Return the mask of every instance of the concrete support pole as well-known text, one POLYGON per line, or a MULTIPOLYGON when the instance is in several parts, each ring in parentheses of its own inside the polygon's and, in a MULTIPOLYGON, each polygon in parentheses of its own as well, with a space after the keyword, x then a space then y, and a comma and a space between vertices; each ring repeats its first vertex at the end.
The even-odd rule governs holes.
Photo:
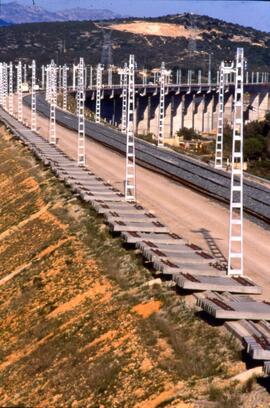
POLYGON ((0 62, 0 105, 2 108, 3 104, 3 63, 0 62))
POLYGON ((182 108, 181 103, 182 96, 180 94, 176 94, 174 97, 173 110, 173 120, 172 118, 173 123, 172 128, 173 126, 173 135, 177 135, 175 134, 180 130, 181 126, 181 112, 182 108))
POLYGON ((194 125, 194 129, 198 132, 203 133, 204 131, 204 119, 205 101, 205 94, 203 94, 200 98, 197 108, 197 111, 195 117, 194 125))
POLYGON ((27 73, 28 75, 27 70, 27 66, 25 63, 23 67, 24 82, 25 83, 27 83, 27 75, 28 77, 27 73))
POLYGON ((76 75, 77 67, 74 63, 73 65, 72 76, 73 80, 72 85, 72 89, 75 93, 76 89, 76 75))
POLYGON ((49 74, 50 80, 49 78, 50 92, 50 125, 49 140, 50 144, 56 144, 56 119, 57 87, 57 68, 54 62, 55 61, 52 61, 49 68, 49 74))
POLYGON ((174 100, 173 96, 169 97, 168 95, 167 100, 165 106, 164 128, 164 139, 167 138, 171 138, 173 133, 173 114, 174 104, 174 100))
POLYGON ((22 64, 20 60, 16 68, 17 68, 17 113, 18 121, 21 122, 23 121, 23 113, 22 108, 23 110, 22 99, 22 64))
POLYGON ((127 114, 128 118, 127 123, 126 153, 125 181, 125 201, 132 202, 136 201, 136 179, 135 156, 135 143, 134 126, 135 94, 135 62, 134 55, 130 55, 129 61, 128 76, 128 109, 127 114))
POLYGON ((123 87, 122 92, 122 114, 121 129, 122 133, 124 133, 125 135, 127 128, 127 109, 128 85, 128 68, 126 63, 125 62, 124 68, 121 72, 120 75, 122 75, 122 83, 123 87))
POLYGON ((108 86, 111 87, 112 87, 112 66, 109 66, 108 71, 108 86))
POLYGON ((32 72, 31 99, 31 130, 35 132, 37 130, 36 123, 36 63, 34 59, 32 62, 31 68, 32 72))
POLYGON ((8 107, 7 101, 8 95, 8 66, 5 62, 3 65, 3 107, 6 111, 8 107))
POLYGON ((215 168, 217 168, 222 169, 223 161, 223 139, 224 117, 224 62, 222 62, 220 68, 220 74, 219 93, 218 114, 217 133, 216 137, 215 156, 215 168))
POLYGON ((77 160, 78 166, 85 166, 85 116, 84 112, 85 108, 84 109, 85 97, 85 83, 84 76, 85 72, 84 59, 80 58, 79 66, 78 71, 77 97, 77 101, 78 107, 77 106, 78 115, 78 131, 77 160))
POLYGON ((230 215, 229 240, 229 245, 228 268, 227 274, 230 276, 240 276, 244 274, 243 257, 243 103, 244 67, 244 52, 243 48, 237 48, 235 84, 234 109, 233 135, 232 152, 231 175, 230 215))
POLYGON ((89 88, 92 89, 93 85, 93 68, 91 64, 90 68, 89 83, 89 88))
POLYGON ((9 67, 9 113, 12 117, 13 115, 13 64, 14 63, 10 62, 9 67))
POLYGON ((41 82, 41 87, 43 91, 45 88, 45 67, 43 64, 41 68, 42 77, 41 82))
POLYGON ((258 104, 258 118, 259 120, 263 120, 265 118, 265 114, 269 111, 269 92, 262 92, 264 93, 260 93, 258 104))
POLYGON ((97 69, 96 88, 96 110, 95 121, 96 123, 100 123, 101 119, 101 97, 102 79, 102 72, 104 68, 103 67, 101 64, 98 64, 97 69))

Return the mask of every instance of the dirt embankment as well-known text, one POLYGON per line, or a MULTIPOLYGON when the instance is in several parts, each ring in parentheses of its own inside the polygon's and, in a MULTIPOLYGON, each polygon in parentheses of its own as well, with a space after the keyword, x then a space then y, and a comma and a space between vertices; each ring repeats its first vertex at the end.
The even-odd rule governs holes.
MULTIPOLYGON (((228 401, 232 401, 231 406, 250 396, 230 387, 228 379, 244 369, 231 339, 218 329, 209 326, 199 319, 185 305, 179 296, 165 285, 148 287, 147 283, 151 275, 134 252, 123 249, 119 240, 111 237, 101 220, 95 213, 73 197, 69 191, 56 180, 50 172, 34 160, 24 147, 10 138, 2 126, 0 130, 0 266, 0 406, 78 407, 144 407, 172 406, 189 407, 221 407, 228 401)), ((266 396, 260 389, 260 400, 266 396)))

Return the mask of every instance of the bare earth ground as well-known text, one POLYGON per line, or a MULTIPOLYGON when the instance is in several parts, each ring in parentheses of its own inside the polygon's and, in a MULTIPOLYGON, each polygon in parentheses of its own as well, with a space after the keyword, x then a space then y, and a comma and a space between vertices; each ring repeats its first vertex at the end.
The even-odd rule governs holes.
POLYGON ((197 39, 201 38, 202 30, 195 29, 191 28, 186 28, 183 26, 176 24, 164 23, 150 22, 134 21, 134 22, 122 24, 115 24, 108 27, 115 30, 131 32, 135 34, 160 36, 178 38, 176 37, 192 38, 196 37, 197 39))
MULTIPOLYGON (((137 197, 141 204, 156 214, 171 230, 205 249, 209 251, 208 240, 212 242, 220 254, 220 258, 228 255, 228 238, 229 216, 228 208, 179 184, 153 172, 137 166, 137 197)), ((270 231, 265 229, 246 218, 244 224, 244 262, 245 274, 251 278, 263 288, 263 298, 269 300, 270 296, 270 276, 269 263, 270 231)), ((120 155, 87 138, 86 143, 87 166, 97 174, 110 182, 123 192, 124 187, 125 159, 120 155)), ((77 158, 77 134, 57 125, 57 133, 60 148, 72 157, 77 158)), ((38 116, 38 125, 40 134, 48 137, 49 122, 46 118, 38 116)), ((24 107, 24 116, 30 124, 30 109, 24 107)))
POLYGON ((269 399, 265 389, 253 383, 244 386, 231 384, 230 378, 246 369, 240 360, 236 345, 222 329, 212 327, 201 320, 166 283, 149 287, 150 272, 144 268, 136 252, 123 249, 120 240, 111 237, 101 219, 90 209, 78 200, 46 169, 35 161, 31 155, 20 143, 13 141, 1 127, 0 132, 0 205, 1 211, 0 236, 0 406, 41 407, 138 407, 151 408, 164 406, 181 408, 266 407, 269 399))

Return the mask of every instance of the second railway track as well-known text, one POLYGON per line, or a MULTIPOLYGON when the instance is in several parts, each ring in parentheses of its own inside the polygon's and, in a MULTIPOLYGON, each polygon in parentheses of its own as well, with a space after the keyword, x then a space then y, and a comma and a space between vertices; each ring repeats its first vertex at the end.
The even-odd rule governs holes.
MULTIPOLYGON (((208 165, 186 156, 167 149, 161 149, 136 137, 136 160, 143 166, 158 172, 195 189, 222 202, 229 203, 230 195, 230 174, 213 168, 208 165)), ((248 180, 244 180, 244 210, 249 213, 269 223, 270 221, 270 189, 258 183, 248 180)), ((86 120, 85 126, 86 136, 124 155, 126 152, 126 140, 123 134, 111 128, 91 122, 86 120)), ((57 123, 69 129, 77 131, 77 119, 73 114, 57 109, 56 117, 57 123)), ((38 95, 37 100, 37 111, 47 117, 49 117, 49 106, 42 95, 38 95)), ((24 99, 24 103, 29 106, 31 103, 31 97, 27 95, 24 99)))

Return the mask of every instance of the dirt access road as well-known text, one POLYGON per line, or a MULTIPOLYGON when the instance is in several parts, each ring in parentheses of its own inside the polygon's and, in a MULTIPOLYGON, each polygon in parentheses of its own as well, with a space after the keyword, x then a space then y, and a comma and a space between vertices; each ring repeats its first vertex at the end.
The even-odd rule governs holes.
MULTIPOLYGON (((154 172, 137 166, 136 172, 137 182, 137 199, 143 206, 152 211, 175 233, 209 251, 209 243, 216 252, 227 258, 228 248, 229 208, 186 187, 154 172)), ((244 262, 245 274, 251 278, 263 287, 263 298, 270 299, 270 276, 269 263, 270 231, 245 218, 244 227, 244 262)), ((86 143, 86 165, 96 174, 109 182, 123 192, 124 190, 125 160, 123 156, 87 138, 86 143)), ((57 136, 59 140, 59 147, 71 157, 77 158, 77 133, 57 125, 57 136)), ((49 129, 49 120, 43 116, 37 115, 38 132, 48 139, 49 129)), ((30 123, 31 115, 30 109, 24 106, 23 111, 24 120, 30 123)))

